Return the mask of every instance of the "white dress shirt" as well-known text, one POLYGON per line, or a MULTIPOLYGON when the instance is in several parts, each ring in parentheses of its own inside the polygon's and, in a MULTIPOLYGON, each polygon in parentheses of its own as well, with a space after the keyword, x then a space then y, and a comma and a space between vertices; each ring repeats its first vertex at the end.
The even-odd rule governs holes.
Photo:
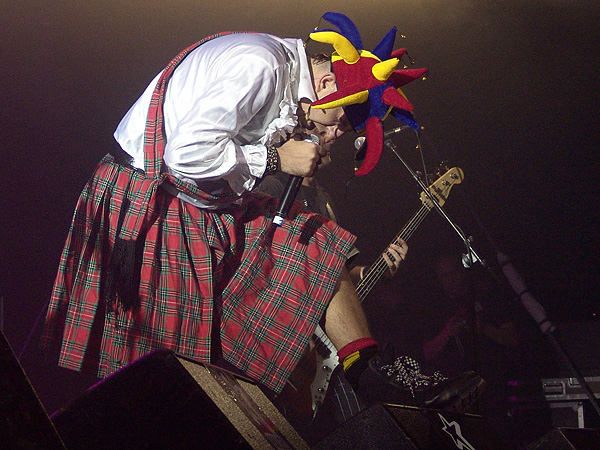
MULTIPOLYGON (((166 142, 164 161, 169 171, 178 178, 194 182, 225 179, 237 195, 252 189, 257 178, 263 177, 266 165, 266 145, 282 142, 298 125, 296 113, 299 100, 303 98, 314 101, 316 97, 303 44, 300 39, 284 39, 265 34, 244 33, 223 36, 204 43, 190 53, 175 70, 166 90, 164 106, 164 126, 166 142)), ((120 122, 114 135, 121 148, 133 157, 135 166, 144 169, 143 147, 146 118, 152 94, 160 75, 159 73, 120 122)), ((201 207, 210 208, 215 206, 199 203, 193 199, 186 198, 201 207)))

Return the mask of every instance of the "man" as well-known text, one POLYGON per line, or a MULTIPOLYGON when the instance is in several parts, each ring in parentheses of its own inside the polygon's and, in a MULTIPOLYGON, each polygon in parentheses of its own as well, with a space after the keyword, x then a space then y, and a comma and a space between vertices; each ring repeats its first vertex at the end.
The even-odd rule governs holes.
MULTIPOLYGON (((336 76, 327 66, 307 57, 301 40, 250 33, 232 33, 209 38, 183 51, 155 78, 119 124, 114 137, 120 146, 103 158, 80 198, 62 257, 47 316, 46 344, 61 340, 59 365, 75 370, 92 369, 102 378, 156 348, 166 348, 202 362, 225 362, 275 392, 280 392, 304 351, 318 322, 323 319, 325 331, 338 350, 348 379, 359 390, 364 374, 379 379, 383 389, 378 400, 405 399, 409 390, 381 371, 376 342, 372 339, 361 306, 344 265, 355 238, 332 221, 294 207, 281 227, 271 225, 278 199, 250 192, 262 177, 279 171, 300 177, 312 176, 319 160, 339 136, 351 128, 343 107, 316 104, 337 92, 336 76), (306 133, 319 135, 322 145, 304 141, 306 133)), ((463 393, 438 385, 422 392, 427 403, 440 406, 453 402, 463 393)), ((479 380, 472 376, 460 380, 462 388, 469 389, 479 380)))
POLYGON ((476 357, 490 357, 491 344, 496 348, 515 348, 520 342, 519 330, 514 320, 515 311, 508 299, 499 297, 485 282, 479 273, 470 274, 462 265, 460 257, 449 254, 440 254, 435 260, 435 273, 446 295, 442 303, 443 307, 438 308, 441 323, 434 334, 423 342, 423 353, 425 360, 436 365, 446 373, 453 374, 475 368, 479 363, 476 357), (477 352, 477 348, 487 342, 488 349, 477 352))
POLYGON ((508 381, 514 378, 509 374, 514 370, 515 352, 521 341, 520 328, 517 324, 518 315, 514 303, 509 296, 499 295, 501 290, 498 286, 494 286, 489 274, 480 272, 481 268, 464 269, 459 252, 453 253, 442 253, 436 256, 434 264, 435 274, 445 294, 442 298, 428 302, 431 312, 428 316, 431 323, 421 328, 424 334, 422 348, 425 363, 429 370, 439 370, 450 376, 469 370, 474 370, 484 375, 486 382, 486 392, 479 405, 479 411, 504 438, 509 440, 508 381))

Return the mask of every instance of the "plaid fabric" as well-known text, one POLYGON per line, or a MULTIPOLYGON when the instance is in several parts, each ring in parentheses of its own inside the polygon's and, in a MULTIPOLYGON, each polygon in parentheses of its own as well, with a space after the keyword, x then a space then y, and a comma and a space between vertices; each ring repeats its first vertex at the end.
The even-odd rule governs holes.
POLYGON ((118 302, 108 309, 102 292, 103 270, 109 260, 116 236, 117 223, 127 186, 143 185, 147 181, 141 173, 114 163, 111 156, 105 156, 81 195, 62 256, 47 317, 46 346, 62 339, 59 365, 79 371, 83 366, 97 367, 99 376, 104 377, 156 348, 167 348, 203 362, 210 361, 211 345, 217 345, 227 361, 275 391, 280 391, 298 361, 327 305, 354 237, 323 217, 293 208, 291 215, 295 217, 273 232, 271 222, 277 202, 273 197, 245 194, 243 203, 215 212, 201 210, 158 189, 154 209, 142 231, 140 302, 138 307, 125 311, 118 302))
MULTIPOLYGON (((160 132, 162 120, 162 95, 168 79, 167 75, 160 79, 149 115, 147 128, 145 173, 115 163, 112 155, 105 156, 81 194, 62 256, 47 315, 43 345, 49 347, 60 342, 59 365, 70 369, 95 368, 100 377, 104 377, 154 349, 166 348, 203 362, 210 362, 211 355, 219 353, 229 362, 252 378, 279 393, 300 358, 331 297, 348 251, 355 240, 354 236, 323 217, 294 208, 282 227, 274 229, 271 222, 278 200, 258 194, 247 193, 237 202, 217 211, 201 210, 169 194, 159 186, 163 183, 172 183, 180 190, 217 201, 231 203, 232 193, 220 198, 212 198, 195 187, 161 173, 160 164, 164 143, 160 132), (117 238, 135 240, 139 256, 139 303, 129 310, 118 301, 108 305, 104 288, 107 267, 117 238)), ((171 63, 165 71, 173 70, 177 63, 171 63)))

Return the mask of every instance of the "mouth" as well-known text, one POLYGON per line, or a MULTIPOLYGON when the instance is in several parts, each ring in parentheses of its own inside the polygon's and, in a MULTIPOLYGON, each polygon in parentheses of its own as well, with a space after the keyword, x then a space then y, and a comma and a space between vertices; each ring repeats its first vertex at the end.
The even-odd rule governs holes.
POLYGON ((323 139, 322 144, 322 146, 323 150, 329 152, 335 142, 335 139, 323 139))

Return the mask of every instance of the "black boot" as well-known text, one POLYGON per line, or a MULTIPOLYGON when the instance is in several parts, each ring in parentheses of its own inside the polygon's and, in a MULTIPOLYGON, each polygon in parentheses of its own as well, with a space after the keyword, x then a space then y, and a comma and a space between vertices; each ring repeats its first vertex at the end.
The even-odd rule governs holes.
POLYGON ((405 356, 399 357, 391 364, 385 364, 380 356, 375 356, 369 360, 369 367, 360 376, 358 386, 358 395, 369 405, 380 402, 448 410, 458 412, 468 410, 475 402, 481 394, 485 386, 484 380, 473 372, 466 372, 454 378, 446 378, 437 372, 430 377, 422 374, 418 363, 412 358, 405 356))

